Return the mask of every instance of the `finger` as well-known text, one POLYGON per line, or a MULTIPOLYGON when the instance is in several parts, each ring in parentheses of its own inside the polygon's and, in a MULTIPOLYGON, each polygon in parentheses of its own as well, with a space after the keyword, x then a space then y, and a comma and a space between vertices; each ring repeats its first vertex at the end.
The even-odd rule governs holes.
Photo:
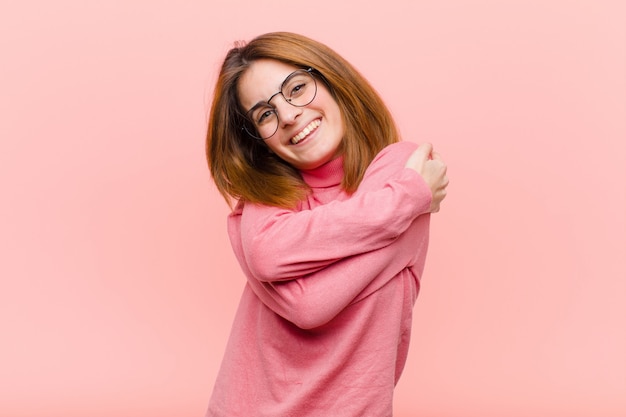
POLYGON ((437 151, 432 151, 431 156, 432 154, 432 159, 435 160, 443 161, 443 160, 440 153, 436 152, 437 151))
POLYGON ((412 152, 407 161, 405 165, 414 169, 419 169, 428 161, 430 152, 433 147, 428 144, 424 144, 419 146, 416 150, 412 152))
POLYGON ((417 152, 425 157, 425 159, 429 159, 433 151, 433 145, 430 143, 426 142, 421 144, 416 151, 417 152))

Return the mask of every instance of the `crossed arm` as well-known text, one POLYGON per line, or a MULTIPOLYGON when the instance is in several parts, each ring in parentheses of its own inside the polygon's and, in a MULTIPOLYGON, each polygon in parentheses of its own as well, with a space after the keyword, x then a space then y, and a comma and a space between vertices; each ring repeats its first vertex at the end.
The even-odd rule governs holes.
POLYGON ((419 253, 425 254, 427 244, 428 216, 422 216, 431 212, 434 192, 422 175, 406 166, 407 154, 416 147, 409 143, 400 143, 387 148, 372 162, 357 192, 345 200, 333 202, 304 211, 294 211, 259 205, 245 205, 234 212, 229 221, 229 231, 235 252, 255 294, 273 311, 302 328, 312 328, 325 324, 356 299, 373 281, 378 289, 405 268, 412 265, 419 253))

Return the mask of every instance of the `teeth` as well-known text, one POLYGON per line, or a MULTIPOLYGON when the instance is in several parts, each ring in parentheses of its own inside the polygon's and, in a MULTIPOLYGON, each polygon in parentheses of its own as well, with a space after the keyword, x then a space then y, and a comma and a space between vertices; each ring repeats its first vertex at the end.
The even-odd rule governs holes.
POLYGON ((298 143, 312 132, 318 127, 319 127, 321 123, 322 122, 318 119, 312 122, 308 125, 298 134, 292 138, 291 137, 291 142, 292 144, 296 144, 298 143))

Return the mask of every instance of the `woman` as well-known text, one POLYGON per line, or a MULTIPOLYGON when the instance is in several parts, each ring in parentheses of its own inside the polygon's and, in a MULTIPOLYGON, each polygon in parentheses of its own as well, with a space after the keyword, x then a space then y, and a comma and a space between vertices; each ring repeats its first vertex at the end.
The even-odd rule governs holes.
POLYGON ((429 214, 438 211, 447 185, 446 166, 428 143, 418 147, 410 142, 400 142, 396 127, 387 108, 371 86, 349 63, 325 45, 299 35, 288 33, 268 33, 228 51, 216 86, 207 135, 207 156, 213 179, 225 199, 236 204, 228 220, 228 231, 234 251, 247 280, 206 416, 220 417, 285 416, 391 416, 393 391, 404 365, 408 348, 412 312, 427 251, 429 214))

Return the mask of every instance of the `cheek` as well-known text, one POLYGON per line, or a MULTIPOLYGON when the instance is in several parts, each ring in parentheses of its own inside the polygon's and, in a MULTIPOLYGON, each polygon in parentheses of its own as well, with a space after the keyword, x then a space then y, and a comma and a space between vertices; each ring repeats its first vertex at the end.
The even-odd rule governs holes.
POLYGON ((346 129, 345 120, 341 112, 340 108, 336 105, 334 115, 335 128, 342 138, 345 136, 346 129))
POLYGON ((336 129, 341 131, 345 131, 345 127, 344 118, 342 115, 341 109, 334 99, 331 97, 329 97, 328 107, 332 115, 332 119, 335 125, 336 125, 336 129))

